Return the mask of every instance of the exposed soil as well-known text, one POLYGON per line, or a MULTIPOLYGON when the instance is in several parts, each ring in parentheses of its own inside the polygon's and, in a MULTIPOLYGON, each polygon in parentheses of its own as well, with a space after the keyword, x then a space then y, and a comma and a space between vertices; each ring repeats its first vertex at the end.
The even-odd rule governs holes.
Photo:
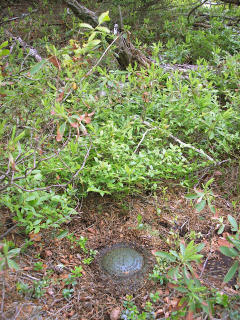
MULTIPOLYGON (((106 278, 102 277, 99 267, 96 260, 89 265, 83 263, 83 259, 88 256, 81 248, 66 238, 57 240, 55 230, 49 230, 39 234, 30 236, 34 244, 22 254, 19 263, 21 269, 15 272, 9 271, 5 273, 4 301, 3 305, 6 319, 108 319, 112 310, 117 307, 122 307, 122 303, 127 293, 132 294, 136 304, 139 308, 143 307, 150 292, 159 292, 162 300, 154 305, 154 311, 159 313, 159 318, 166 316, 174 309, 178 293, 170 294, 170 289, 152 281, 146 276, 145 280, 140 289, 133 292, 123 292, 117 287, 116 283, 106 282, 106 278), (26 293, 22 296, 16 289, 16 283, 22 281, 32 287, 34 281, 44 278, 48 278, 49 282, 43 289, 43 296, 38 299, 34 299, 26 293), (63 298, 62 290, 70 287, 64 283, 73 267, 83 265, 83 276, 78 278, 72 298, 68 300, 63 298), (43 262, 43 269, 39 271, 34 271, 34 262, 43 262)), ((222 236, 217 235, 216 223, 211 212, 206 208, 199 214, 185 197, 182 189, 171 187, 158 192, 154 195, 144 195, 128 196, 121 200, 117 200, 110 197, 101 197, 91 193, 82 203, 79 213, 71 222, 63 227, 78 238, 87 237, 87 248, 98 251, 107 246, 121 242, 131 242, 143 247, 150 253, 160 250, 167 251, 175 246, 178 241, 188 241, 186 237, 190 231, 195 231, 197 242, 205 242, 203 262, 201 266, 195 266, 195 270, 204 285, 215 288, 230 295, 239 294, 235 289, 236 279, 224 286, 221 282, 232 263, 231 259, 224 256, 219 252, 219 245, 225 245, 224 235, 231 229, 227 226, 222 236), (138 215, 142 216, 142 227, 138 223, 138 215)), ((224 217, 225 223, 228 214, 239 211, 239 206, 233 210, 231 202, 226 201, 215 189, 217 214, 224 217)), ((23 245, 25 236, 17 228, 6 237, 19 247, 23 245)), ((9 213, 5 212, 5 220, 9 220, 9 213)), ((1 229, 1 234, 5 231, 6 227, 1 229)))

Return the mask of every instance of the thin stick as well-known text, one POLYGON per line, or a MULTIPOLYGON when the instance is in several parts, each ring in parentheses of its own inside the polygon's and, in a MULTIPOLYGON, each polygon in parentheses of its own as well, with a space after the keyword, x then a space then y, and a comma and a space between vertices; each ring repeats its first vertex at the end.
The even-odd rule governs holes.
POLYGON ((7 230, 4 234, 0 235, 0 240, 1 240, 9 233, 16 228, 17 228, 18 225, 16 224, 14 225, 7 230))
POLYGON ((120 18, 120 24, 121 32, 123 29, 123 20, 122 16, 121 7, 119 4, 118 6, 120 18))
POLYGON ((148 132, 153 130, 157 128, 149 128, 151 129, 147 129, 143 135, 134 152, 134 154, 135 154, 143 141, 145 137, 148 132))
POLYGON ((206 1, 200 2, 201 3, 191 9, 187 17, 188 22, 189 24, 190 17, 193 12, 198 8, 200 7, 208 1, 209 0, 204 0, 206 1))
POLYGON ((211 157, 206 154, 202 149, 198 149, 189 144, 187 144, 183 142, 182 141, 171 134, 168 136, 170 137, 181 145, 187 148, 189 148, 193 150, 207 158, 209 160, 215 163, 216 165, 216 161, 211 157))
POLYGON ((102 55, 97 62, 87 73, 84 77, 85 77, 89 76, 92 72, 99 64, 102 60, 103 58, 114 43, 117 41, 121 34, 119 35, 111 42, 102 55))
POLYGON ((74 180, 83 169, 85 165, 91 149, 92 145, 93 144, 91 144, 84 158, 82 165, 79 170, 77 170, 70 180, 63 184, 51 185, 47 187, 38 188, 32 189, 26 189, 19 185, 15 183, 13 183, 11 184, 22 190, 27 192, 44 191, 49 190, 53 188, 64 188, 74 180))

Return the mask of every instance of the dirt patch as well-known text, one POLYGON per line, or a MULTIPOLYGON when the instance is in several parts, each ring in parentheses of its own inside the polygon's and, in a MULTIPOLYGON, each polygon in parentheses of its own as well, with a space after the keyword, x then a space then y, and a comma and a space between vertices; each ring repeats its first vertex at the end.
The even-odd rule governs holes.
MULTIPOLYGON (((78 215, 68 224, 63 227, 78 240, 85 238, 87 250, 95 250, 99 252, 104 248, 120 242, 131 242, 143 247, 149 252, 162 251, 167 251, 175 246, 177 238, 186 241, 190 231, 195 233, 197 242, 205 242, 204 261, 209 260, 197 270, 198 274, 202 273, 202 280, 204 285, 216 287, 231 294, 236 294, 231 283, 222 289, 222 280, 231 263, 219 255, 219 241, 220 237, 216 232, 216 224, 209 210, 205 210, 198 215, 190 202, 185 199, 182 190, 176 188, 171 191, 164 192, 160 191, 154 195, 148 195, 130 196, 120 201, 115 200, 110 197, 101 197, 91 193, 84 201, 78 215), (212 270, 217 275, 211 274, 212 270), (210 258, 208 252, 212 252, 210 258)), ((5 295, 4 310, 9 319, 70 319, 109 319, 109 315, 114 308, 121 307, 126 294, 115 286, 109 285, 99 271, 99 267, 95 261, 89 264, 83 262, 90 256, 82 248, 66 237, 61 239, 56 238, 55 230, 44 232, 33 241, 33 245, 22 254, 19 263, 22 270, 14 272, 7 272, 5 283, 5 295), (63 290, 72 288, 65 282, 72 270, 79 265, 83 267, 82 276, 78 278, 71 297, 67 299, 63 297, 63 290), (28 284, 29 288, 33 288, 35 282, 43 281, 47 280, 42 285, 42 296, 34 299, 31 295, 16 290, 16 284, 20 282, 28 284), (34 266, 39 260, 44 268, 38 271, 34 270, 34 266), (29 318, 29 308, 34 315, 29 318), (17 316, 20 311, 21 317, 17 316)), ((160 291, 162 300, 169 295, 169 291, 151 280, 146 276, 140 289, 129 293, 133 295, 136 304, 141 308, 144 304, 150 292, 160 291)), ((225 200, 218 197, 218 211, 225 218, 233 210, 227 206, 225 200)), ((8 236, 8 240, 13 240, 19 247, 23 245, 24 237, 16 230, 8 236)), ((163 302, 163 306, 167 311, 168 305, 163 302)), ((157 303, 154 308, 160 308, 157 303)))

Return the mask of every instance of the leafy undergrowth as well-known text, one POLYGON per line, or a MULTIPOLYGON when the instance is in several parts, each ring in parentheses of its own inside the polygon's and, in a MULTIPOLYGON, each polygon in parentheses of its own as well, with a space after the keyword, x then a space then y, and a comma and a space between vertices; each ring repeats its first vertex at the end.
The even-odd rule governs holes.
MULTIPOLYGON (((38 63, 13 40, 7 40, 2 29, 0 35, 0 76, 1 118, 0 122, 1 192, 1 247, 0 264, 2 279, 2 299, 1 314, 8 319, 107 319, 115 314, 115 319, 192 319, 221 318, 237 319, 239 302, 237 273, 239 269, 239 189, 240 67, 239 42, 236 38, 237 28, 228 26, 224 29, 217 19, 209 20, 209 29, 196 31, 193 24, 182 18, 173 22, 179 27, 175 30, 166 13, 161 42, 152 42, 149 48, 154 64, 145 69, 130 65, 126 71, 119 71, 114 59, 114 43, 109 48, 105 37, 111 33, 104 23, 109 21, 108 11, 99 15, 99 24, 95 29, 89 24, 81 23, 62 6, 56 12, 48 1, 44 1, 35 13, 35 7, 13 6, 6 11, 5 24, 10 23, 9 30, 39 50, 43 59, 38 63), (156 258, 156 265, 139 292, 124 296, 114 287, 108 286, 101 279, 95 258, 99 249, 107 245, 122 241, 134 242, 147 248, 156 258), (166 71, 165 65, 169 63, 196 63, 195 68, 188 72, 166 71), (21 14, 24 8, 29 13, 15 20, 9 20, 16 14, 21 14), (57 26, 52 28, 52 18, 57 26), (178 37, 182 31, 185 37, 178 37)), ((135 45, 144 50, 136 32, 135 45)), ((148 23, 146 19, 141 30, 146 30, 148 23)), ((215 13, 224 13, 218 8, 215 13)))

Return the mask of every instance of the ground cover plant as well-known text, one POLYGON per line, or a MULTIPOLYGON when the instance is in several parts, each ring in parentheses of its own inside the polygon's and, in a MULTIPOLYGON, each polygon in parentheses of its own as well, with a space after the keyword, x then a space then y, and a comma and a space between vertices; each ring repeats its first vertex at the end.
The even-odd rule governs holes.
POLYGON ((0 227, 1 316, 6 319, 66 319, 208 319, 239 319, 239 210, 240 74, 239 7, 224 5, 194 8, 193 2, 186 1, 146 3, 142 1, 129 5, 127 1, 96 4, 90 1, 78 2, 97 12, 96 19, 79 19, 66 6, 73 1, 64 1, 57 7, 55 1, 4 3, 0 34, 0 210, 1 214, 0 227), (157 263, 139 292, 122 295, 102 282, 95 261, 98 249, 125 240, 147 247, 155 257, 157 263), (133 46, 135 55, 143 52, 149 63, 131 63, 124 69, 119 67, 121 36, 133 46), (114 23, 120 19, 124 33, 113 34, 114 23), (143 6, 147 12, 142 19, 143 6), (156 23, 159 13, 163 19, 156 23))

